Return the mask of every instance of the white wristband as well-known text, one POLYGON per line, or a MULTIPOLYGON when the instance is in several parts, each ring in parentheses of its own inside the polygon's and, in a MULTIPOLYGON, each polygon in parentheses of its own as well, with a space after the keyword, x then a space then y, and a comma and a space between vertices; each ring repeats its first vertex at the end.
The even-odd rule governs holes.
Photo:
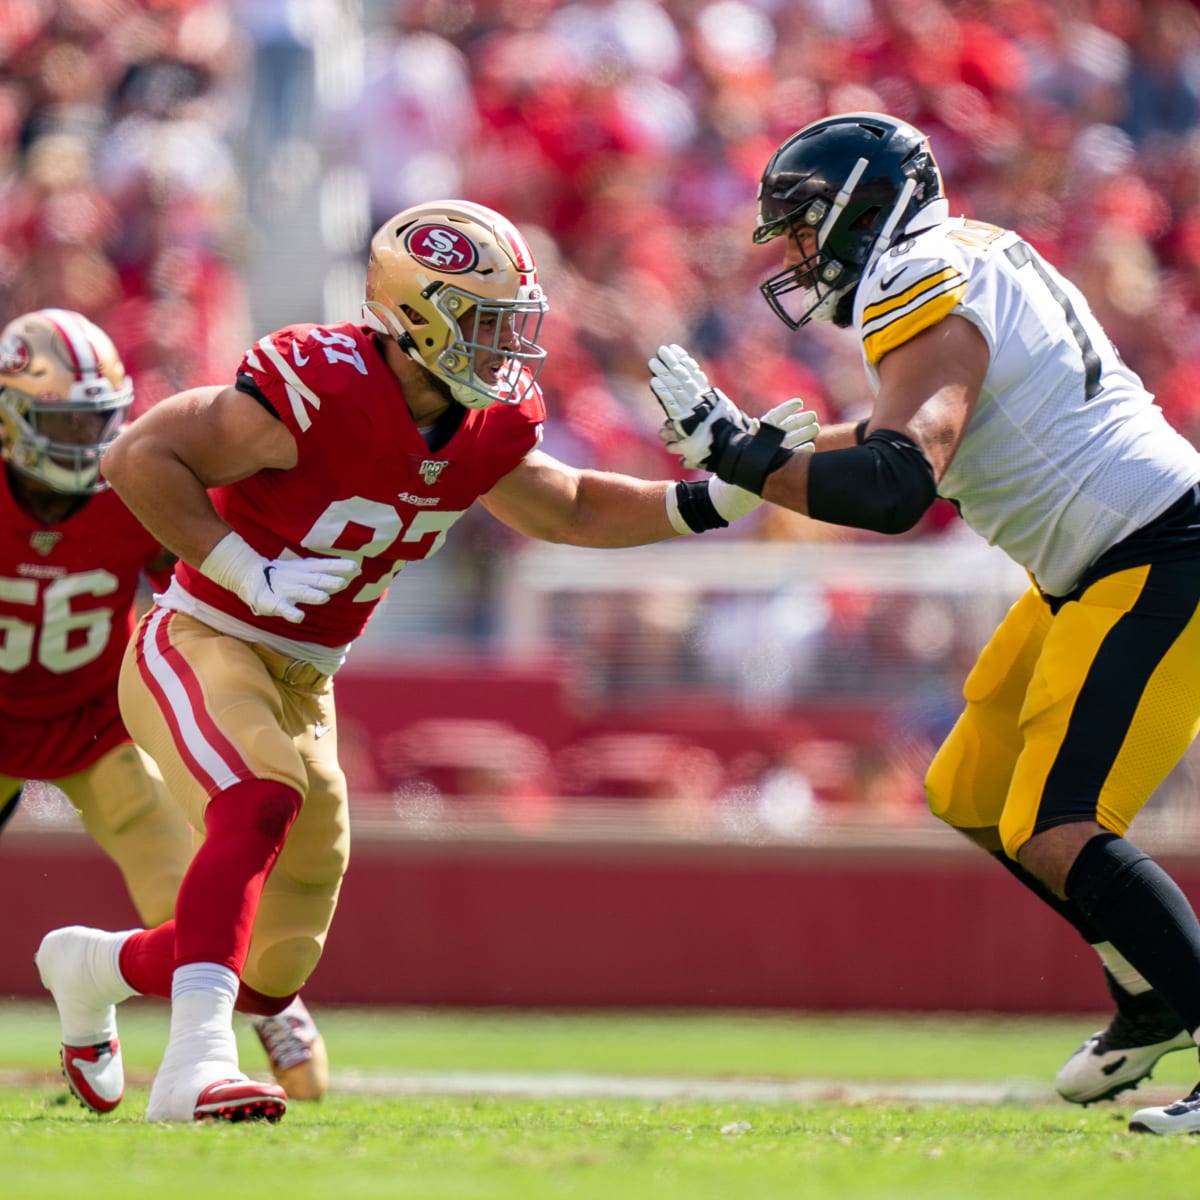
POLYGON ((717 512, 730 524, 756 510, 764 502, 761 497, 744 489, 727 483, 716 477, 709 479, 708 492, 709 498, 717 512))
POLYGON ((200 566, 200 572, 221 586, 240 595, 240 590, 247 579, 256 580, 261 576, 263 564, 268 560, 259 554, 239 535, 232 530, 216 544, 200 566))
POLYGON ((672 483, 667 486, 665 499, 667 516, 672 527, 678 534, 685 535, 694 533, 681 514, 679 507, 676 485, 672 483))

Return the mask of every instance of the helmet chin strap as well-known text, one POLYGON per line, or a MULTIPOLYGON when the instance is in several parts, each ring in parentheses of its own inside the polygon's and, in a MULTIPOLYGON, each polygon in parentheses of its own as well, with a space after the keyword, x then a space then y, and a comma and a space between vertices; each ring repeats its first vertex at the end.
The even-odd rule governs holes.
POLYGON ((811 311, 809 319, 815 321, 823 323, 837 323, 837 313, 842 300, 848 295, 852 293, 857 285, 850 285, 829 291, 811 311))
POLYGON ((461 381, 445 380, 451 392, 457 402, 468 408, 477 409, 489 406, 494 400, 485 393, 461 381))

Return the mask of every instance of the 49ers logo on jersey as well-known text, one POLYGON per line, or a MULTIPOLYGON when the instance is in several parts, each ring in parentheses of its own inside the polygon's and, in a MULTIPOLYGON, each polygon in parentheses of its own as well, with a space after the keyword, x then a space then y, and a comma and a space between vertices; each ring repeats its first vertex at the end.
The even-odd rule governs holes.
POLYGON ((479 261, 479 251, 473 242, 456 229, 441 223, 417 225, 406 235, 405 244, 407 251, 422 264, 446 273, 464 273, 473 269, 479 261))
POLYGON ((433 486, 438 480, 442 472, 448 465, 447 460, 423 460, 418 469, 423 480, 427 486, 433 486))

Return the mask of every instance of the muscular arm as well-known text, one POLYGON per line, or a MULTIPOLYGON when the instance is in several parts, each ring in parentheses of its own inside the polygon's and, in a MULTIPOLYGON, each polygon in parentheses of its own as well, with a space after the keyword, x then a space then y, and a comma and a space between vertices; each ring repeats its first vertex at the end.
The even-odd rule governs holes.
POLYGON ((289 469, 297 462, 296 444, 286 426, 250 397, 231 387, 206 387, 180 393, 156 405, 125 429, 103 457, 103 474, 124 502, 166 549, 197 567, 230 530, 213 509, 206 489, 236 482, 266 468, 289 469))
POLYGON ((480 499, 483 506, 497 518, 524 535, 546 541, 598 548, 626 547, 660 541, 677 535, 666 516, 665 495, 672 482, 639 480, 629 476, 574 468, 536 449, 480 499))
MULTIPOLYGON (((880 363, 880 387, 868 425, 868 433, 883 429, 904 433, 920 447, 933 469, 935 480, 940 481, 953 457, 972 412, 988 368, 989 354, 986 342, 975 326, 964 318, 952 315, 888 353, 880 363)), ((764 499, 802 513, 808 513, 808 478, 811 456, 798 454, 767 478, 763 491, 764 499)), ((853 426, 846 425, 821 434, 817 444, 817 453, 853 446, 853 426)))

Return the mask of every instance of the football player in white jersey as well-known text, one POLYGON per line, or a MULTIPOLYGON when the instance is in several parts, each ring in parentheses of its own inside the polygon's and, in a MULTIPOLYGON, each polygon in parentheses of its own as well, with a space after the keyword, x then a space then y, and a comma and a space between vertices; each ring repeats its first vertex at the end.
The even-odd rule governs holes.
MULTIPOLYGON (((338 760, 332 677, 401 568, 435 554, 458 519, 477 500, 502 522, 529 536, 598 548, 640 544, 723 526, 755 509, 762 500, 718 480, 652 481, 570 467, 540 449, 546 410, 537 381, 545 356, 537 334, 547 303, 526 238, 500 214, 466 201, 450 200, 407 208, 384 224, 372 241, 362 322, 293 325, 260 338, 227 384, 192 389, 162 402, 122 433, 103 459, 106 478, 134 513, 179 559, 172 582, 140 624, 120 672, 120 705, 129 732, 159 765, 173 794, 205 837, 180 887, 174 919, 150 929, 115 933, 76 926, 48 932, 36 954, 38 969, 60 1012, 65 1069, 73 1070, 79 1048, 116 1042, 116 1004, 135 993, 171 998, 171 1032, 145 1111, 149 1121, 280 1119, 287 1106, 286 1088, 249 1079, 239 1070, 232 1011, 276 1012, 301 988, 321 956, 349 855, 348 797, 338 760)), ((818 431, 814 417, 791 399, 767 414, 789 447, 810 443, 818 431)), ((381 969, 386 969, 390 924, 385 913, 377 933, 381 969)))
MULTIPOLYGON (((1124 836, 1133 817, 1194 739, 1200 720, 1200 456, 1172 427, 1105 335, 1080 292, 1015 233, 977 221, 950 217, 937 164, 923 133, 882 113, 848 113, 817 121, 794 134, 775 153, 761 177, 756 243, 781 239, 784 267, 761 286, 772 309, 793 330, 815 319, 854 329, 875 403, 867 420, 822 430, 813 455, 795 455, 766 427, 755 429, 680 346, 664 346, 650 363, 653 389, 668 417, 661 436, 684 461, 778 504, 826 522, 889 533, 909 530, 939 495, 954 501, 966 523, 1028 570, 1032 583, 997 629, 964 684, 965 709, 928 769, 926 788, 932 812, 979 844, 1075 927, 1097 951, 1119 1009, 1107 1029, 1091 1036, 1059 1071, 1057 1085, 1065 1098, 1086 1104, 1137 1084, 1165 1052, 1192 1045, 1200 1028, 1200 923, 1176 883, 1124 836)), ((1136 1111, 1130 1128, 1157 1133, 1200 1132, 1200 1087, 1177 1105, 1136 1111)))

